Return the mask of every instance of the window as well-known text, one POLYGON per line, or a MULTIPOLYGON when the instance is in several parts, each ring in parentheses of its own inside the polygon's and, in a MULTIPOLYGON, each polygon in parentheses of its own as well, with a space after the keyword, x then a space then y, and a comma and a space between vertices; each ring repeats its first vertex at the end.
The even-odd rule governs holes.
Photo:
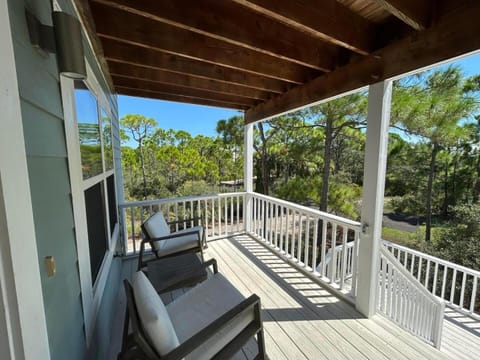
POLYGON ((90 258, 90 266, 92 286, 96 283, 108 251, 111 237, 114 231, 117 218, 115 183, 113 168, 113 148, 111 130, 111 119, 107 112, 100 105, 96 96, 83 81, 78 80, 74 82, 74 94, 76 118, 81 166, 83 199, 88 239, 88 247, 90 258))

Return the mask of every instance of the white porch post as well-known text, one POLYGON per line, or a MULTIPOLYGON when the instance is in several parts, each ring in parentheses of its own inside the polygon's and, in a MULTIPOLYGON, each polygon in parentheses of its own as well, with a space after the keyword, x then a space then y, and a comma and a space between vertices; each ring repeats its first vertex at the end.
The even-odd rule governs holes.
POLYGON ((253 191, 253 127, 254 127, 253 123, 244 125, 244 189, 247 194, 245 200, 246 201, 244 214, 245 218, 245 231, 249 232, 251 229, 252 207, 252 199, 251 194, 253 191))
POLYGON ((378 266, 381 237, 386 167, 392 86, 392 81, 383 81, 369 87, 367 123, 367 133, 365 153, 363 197, 361 216, 362 230, 360 238, 358 261, 358 277, 356 307, 363 315, 370 317, 375 314, 377 280, 378 282, 378 266))
POLYGON ((0 358, 5 359, 50 359, 50 354, 40 275, 28 171, 19 92, 8 5, 6 0, 0 0, 0 92, 0 108, 2 112, 2 118, 0 122, 0 313, 0 358))

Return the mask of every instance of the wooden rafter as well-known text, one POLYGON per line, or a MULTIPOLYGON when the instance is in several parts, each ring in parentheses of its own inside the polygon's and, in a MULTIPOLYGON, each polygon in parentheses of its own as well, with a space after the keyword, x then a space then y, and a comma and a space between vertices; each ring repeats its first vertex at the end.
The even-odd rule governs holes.
POLYGON ((374 49, 374 28, 368 21, 335 0, 303 0, 289 1, 267 0, 231 0, 237 3, 249 8, 284 24, 327 42, 347 48, 360 54, 366 55, 374 49))
POLYGON ((216 100, 225 103, 237 104, 251 107, 259 102, 258 100, 227 94, 222 94, 205 90, 194 89, 177 85, 159 83, 146 80, 128 78, 121 76, 112 76, 112 78, 116 87, 125 87, 133 89, 138 89, 173 95, 182 95, 197 98, 208 100, 216 100))
POLYGON ((227 102, 223 102, 216 100, 212 100, 193 97, 182 95, 178 95, 168 94, 157 92, 141 89, 133 89, 126 87, 117 86, 116 89, 118 94, 139 97, 169 101, 179 102, 193 104, 209 106, 234 109, 241 110, 246 110, 248 106, 238 104, 234 104, 227 102))
POLYGON ((419 31, 424 30, 428 27, 429 19, 429 0, 373 0, 393 15, 416 30, 419 31))
POLYGON ((223 94, 229 94, 252 99, 263 100, 269 99, 272 95, 271 93, 234 84, 223 83, 218 81, 190 76, 157 69, 151 69, 141 66, 133 65, 120 62, 110 61, 109 65, 111 76, 119 76, 134 79, 146 80, 161 83, 181 86, 201 90, 205 90, 223 94))
POLYGON ((227 68, 222 66, 206 63, 183 57, 132 45, 108 39, 102 39, 103 46, 105 57, 108 61, 122 62, 122 63, 142 66, 153 69, 158 69, 197 77, 206 79, 210 79, 230 84, 234 84, 275 93, 282 93, 287 89, 288 83, 274 79, 264 77, 234 69, 227 68))
POLYGON ((480 13, 480 2, 466 2, 450 14, 442 17, 440 21, 433 26, 418 34, 411 35, 384 48, 367 57, 319 77, 305 85, 294 88, 285 93, 252 108, 247 111, 245 121, 248 123, 270 118, 279 114, 348 92, 382 80, 390 78, 454 57, 480 49, 480 37, 474 35, 480 33, 480 23, 477 18, 480 13))
POLYGON ((120 10, 112 8, 96 3, 92 3, 92 9, 96 23, 97 34, 102 38, 108 38, 145 47, 154 50, 159 50, 212 64, 216 64, 296 84, 302 84, 320 73, 302 66, 261 53, 178 28, 120 10))
POLYGON ((290 27, 254 12, 244 7, 233 4, 227 1, 205 0, 196 0, 193 7, 191 0, 164 0, 160 1, 142 0, 93 0, 111 7, 117 8, 180 28, 240 46, 322 71, 329 71, 333 69, 338 52, 336 47, 318 40, 304 33, 295 30, 290 27))

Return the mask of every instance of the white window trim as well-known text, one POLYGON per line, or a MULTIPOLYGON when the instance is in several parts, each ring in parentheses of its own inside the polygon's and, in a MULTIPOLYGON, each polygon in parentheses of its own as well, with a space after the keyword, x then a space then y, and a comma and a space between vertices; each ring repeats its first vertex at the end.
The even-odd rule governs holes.
MULTIPOLYGON (((87 346, 90 344, 98 313, 110 270, 116 246, 119 236, 118 223, 112 234, 110 230, 110 222, 108 201, 105 205, 107 229, 108 229, 107 250, 95 282, 92 287, 92 276, 90 268, 90 259, 84 191, 91 186, 103 181, 104 190, 107 200, 108 194, 106 183, 106 178, 113 174, 115 170, 109 170, 91 178, 84 180, 81 168, 81 159, 74 94, 74 81, 61 75, 61 86, 65 123, 65 128, 71 186, 77 248, 85 328, 87 346)), ((101 117, 100 107, 104 110, 113 122, 114 118, 109 103, 88 62, 86 62, 87 72, 87 78, 86 82, 91 92, 97 97, 97 116, 101 117)), ((102 169, 104 162, 102 145, 102 169)), ((100 137, 103 146, 103 138, 102 133, 100 137)))
POLYGON ((32 205, 26 155, 24 135, 16 66, 10 22, 8 4, 6 0, 0 0, 0 65, 0 109, 2 109, 2 120, 0 124, 0 287, 1 309, 4 315, 0 317, 2 331, 7 332, 6 337, 0 341, 1 356, 7 359, 20 359, 24 358, 49 359, 50 353, 40 274, 32 205))

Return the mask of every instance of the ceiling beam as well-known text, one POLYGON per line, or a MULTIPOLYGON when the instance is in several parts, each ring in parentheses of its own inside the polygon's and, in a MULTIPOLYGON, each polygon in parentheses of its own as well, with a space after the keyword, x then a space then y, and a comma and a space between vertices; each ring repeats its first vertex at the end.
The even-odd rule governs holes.
POLYGON ((257 12, 298 30, 322 40, 349 49, 365 56, 374 49, 374 26, 365 19, 335 0, 303 0, 289 1, 267 0, 231 0, 257 12))
POLYGON ((109 66, 110 72, 112 76, 119 76, 128 78, 181 86, 201 90, 205 90, 223 94, 228 94, 258 100, 265 100, 270 98, 273 94, 261 90, 253 89, 233 84, 229 84, 207 79, 193 77, 188 75, 169 72, 169 71, 154 69, 112 61, 110 61, 109 66))
POLYGON ((230 84, 277 93, 281 93, 287 90, 288 83, 274 79, 216 65, 197 61, 187 58, 182 57, 124 43, 109 39, 102 39, 105 58, 109 61, 121 62, 150 68, 164 70, 176 73, 194 76, 201 78, 214 80, 230 84))
POLYGON ((177 28, 143 17, 96 3, 92 3, 91 6, 96 25, 97 34, 102 38, 108 38, 145 47, 154 50, 159 50, 197 60, 228 67, 297 84, 301 84, 318 75, 319 72, 302 66, 267 55, 185 30, 177 28))
POLYGON ((430 9, 428 0, 373 0, 390 13, 417 31, 424 31, 428 26, 430 18, 430 9))
POLYGON ((259 101, 254 99, 250 99, 233 95, 216 93, 214 92, 189 88, 176 85, 166 84, 137 79, 128 78, 112 75, 112 77, 115 87, 126 87, 134 89, 141 89, 166 94, 177 95, 181 95, 208 100, 217 101, 224 103, 236 104, 250 107, 259 103, 259 101))
POLYGON ((329 71, 333 69, 338 53, 338 48, 325 42, 320 42, 315 38, 307 34, 297 31, 286 25, 252 11, 249 9, 227 1, 209 0, 196 0, 193 7, 191 0, 164 0, 160 1, 142 0, 93 0, 97 2, 112 7, 120 9, 157 21, 253 50, 302 65, 323 71, 329 71))
POLYGON ((116 89, 118 94, 123 95, 153 99, 178 102, 192 104, 224 108, 228 108, 238 110, 245 110, 249 107, 242 105, 229 103, 225 103, 218 101, 204 99, 179 95, 165 94, 146 90, 142 89, 133 89, 126 87, 121 87, 117 86, 116 89))
POLYGON ((464 3, 431 27, 420 33, 416 33, 394 43, 378 51, 371 56, 359 60, 315 79, 303 86, 296 87, 283 94, 249 109, 246 113, 245 122, 249 123, 270 118, 327 99, 355 90, 376 82, 397 76, 480 49, 480 37, 475 35, 480 33, 480 22, 477 18, 480 11, 480 2, 473 1, 464 3))

